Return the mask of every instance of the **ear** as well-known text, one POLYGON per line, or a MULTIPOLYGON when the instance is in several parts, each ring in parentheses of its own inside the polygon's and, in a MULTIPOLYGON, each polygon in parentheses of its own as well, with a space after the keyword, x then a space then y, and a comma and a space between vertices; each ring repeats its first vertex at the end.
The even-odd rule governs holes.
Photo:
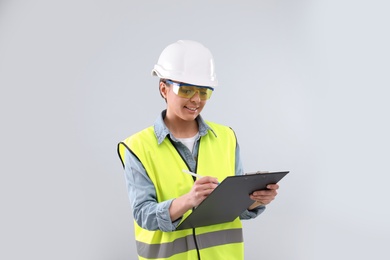
POLYGON ((159 87, 161 96, 162 96, 165 100, 168 92, 168 88, 164 82, 160 82, 159 87))

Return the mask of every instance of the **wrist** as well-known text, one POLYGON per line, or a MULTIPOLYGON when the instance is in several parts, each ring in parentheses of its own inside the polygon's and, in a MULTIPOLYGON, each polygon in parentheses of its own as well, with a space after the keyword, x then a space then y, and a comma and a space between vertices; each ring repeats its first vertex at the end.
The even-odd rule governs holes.
POLYGON ((248 207, 248 210, 254 210, 252 209, 256 208, 260 206, 264 206, 266 204, 263 204, 263 203, 259 201, 255 201, 253 204, 248 207))

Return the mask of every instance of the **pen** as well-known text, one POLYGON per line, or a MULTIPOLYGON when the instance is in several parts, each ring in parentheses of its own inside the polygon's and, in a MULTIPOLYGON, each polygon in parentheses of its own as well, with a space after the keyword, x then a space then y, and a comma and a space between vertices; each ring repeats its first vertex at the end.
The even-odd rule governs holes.
POLYGON ((198 178, 202 178, 203 176, 200 175, 193 172, 189 171, 185 169, 181 170, 185 173, 186 173, 198 178))
MULTIPOLYGON (((183 172, 191 175, 198 178, 201 178, 204 177, 196 173, 189 171, 185 169, 182 169, 183 172)), ((218 184, 220 184, 219 181, 218 184)))

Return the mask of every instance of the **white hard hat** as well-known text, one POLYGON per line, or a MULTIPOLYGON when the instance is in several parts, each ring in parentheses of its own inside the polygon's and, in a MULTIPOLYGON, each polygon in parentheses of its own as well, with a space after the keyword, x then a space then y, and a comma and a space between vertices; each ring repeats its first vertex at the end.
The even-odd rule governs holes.
POLYGON ((157 63, 152 70, 152 75, 158 77, 196 85, 214 87, 218 85, 218 82, 216 77, 214 60, 211 53, 208 48, 197 42, 188 40, 180 40, 167 46, 161 53, 157 63))

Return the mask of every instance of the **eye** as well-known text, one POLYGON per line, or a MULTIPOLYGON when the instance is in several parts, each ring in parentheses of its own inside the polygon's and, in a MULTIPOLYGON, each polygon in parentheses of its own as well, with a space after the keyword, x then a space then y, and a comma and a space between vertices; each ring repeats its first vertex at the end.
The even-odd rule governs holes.
POLYGON ((199 92, 201 96, 207 96, 207 91, 201 91, 199 92))
POLYGON ((194 90, 189 88, 185 88, 181 87, 180 90, 180 92, 186 95, 189 95, 193 93, 194 91, 194 90))

